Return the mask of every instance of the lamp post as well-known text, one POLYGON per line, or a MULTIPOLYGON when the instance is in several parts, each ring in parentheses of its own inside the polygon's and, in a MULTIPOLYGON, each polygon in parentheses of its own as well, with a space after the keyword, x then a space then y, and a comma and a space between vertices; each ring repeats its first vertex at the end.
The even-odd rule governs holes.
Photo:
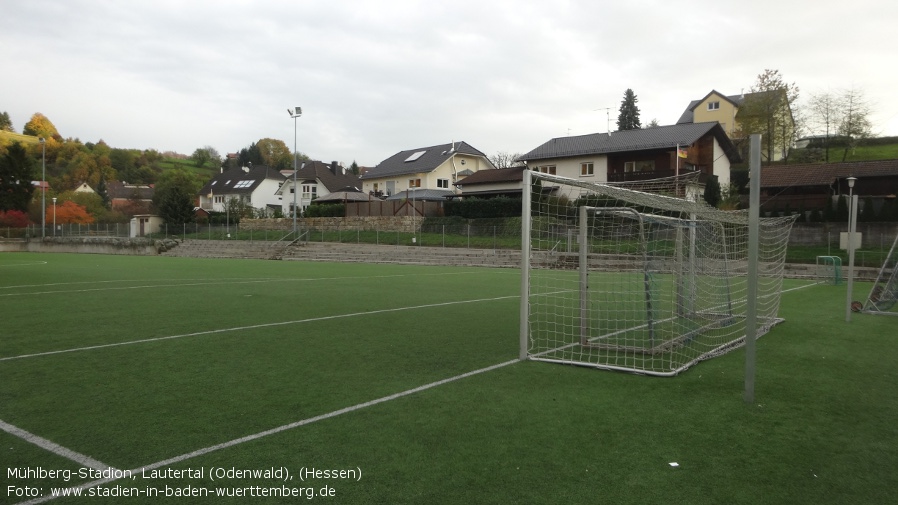
POLYGON ((855 249, 854 239, 856 227, 857 201, 857 196, 853 196, 853 188, 857 179, 851 176, 846 179, 849 187, 849 211, 848 238, 847 242, 849 258, 847 286, 846 319, 846 323, 851 321, 853 285, 855 249))
POLYGON ((53 235, 55 238, 56 232, 56 207, 57 197, 53 197, 52 199, 53 205, 53 235))
POLYGON ((293 207, 292 211, 293 217, 293 230, 294 240, 298 238, 297 233, 297 194, 298 190, 297 185, 297 173, 298 169, 297 164, 298 159, 297 154, 297 120, 302 114, 302 108, 297 106, 293 109, 287 109, 289 114, 294 120, 294 151, 293 155, 294 159, 293 186, 293 207))
POLYGON ((42 238, 45 238, 46 234, 45 232, 46 220, 46 186, 45 163, 45 140, 42 136, 39 140, 42 147, 42 178, 41 182, 42 200, 42 238))

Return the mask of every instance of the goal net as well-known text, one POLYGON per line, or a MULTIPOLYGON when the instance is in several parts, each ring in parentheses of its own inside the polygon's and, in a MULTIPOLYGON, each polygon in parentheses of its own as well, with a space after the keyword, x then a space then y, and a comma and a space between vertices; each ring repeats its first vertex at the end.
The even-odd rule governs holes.
MULTIPOLYGON (((524 196, 521 358, 657 375, 674 375, 700 361, 730 351, 744 343, 746 311, 748 259, 748 212, 724 212, 704 204, 696 172, 689 176, 621 184, 594 184, 541 173, 530 173, 531 191, 524 196)), ((782 320, 777 318, 787 243, 794 217, 760 219, 757 315, 759 337, 782 320)))
POLYGON ((897 236, 878 274, 877 278, 863 307, 863 311, 868 313, 877 314, 898 315, 898 279, 898 243, 898 236, 897 236))

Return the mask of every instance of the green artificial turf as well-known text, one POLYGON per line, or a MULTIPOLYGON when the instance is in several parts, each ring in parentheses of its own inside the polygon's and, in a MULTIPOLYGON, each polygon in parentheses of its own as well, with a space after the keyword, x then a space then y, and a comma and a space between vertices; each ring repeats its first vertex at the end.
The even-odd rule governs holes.
MULTIPOLYGON (((751 405, 743 402, 743 350, 701 363, 674 378, 657 378, 534 362, 517 362, 519 274, 518 270, 87 255, 0 254, 0 420, 122 470, 180 457, 172 469, 205 469, 204 478, 123 479, 92 488, 181 489, 309 489, 334 493, 332 503, 887 503, 896 485, 898 424, 896 318, 858 314, 844 322, 845 286, 814 286, 783 293, 780 315, 787 320, 758 341, 756 399, 751 405), (266 469, 287 468, 293 480, 210 478, 211 469, 266 469), (361 479, 299 479, 303 468, 361 471, 361 479), (202 454, 189 453, 298 422, 329 417, 202 454), (504 366, 442 384, 438 381, 507 362, 504 366), (398 398, 390 396, 428 385, 433 386, 398 398)), ((0 431, 2 467, 78 468, 78 464, 0 431)), ((189 503, 292 503, 306 498, 207 496, 171 501, 189 503)), ((49 489, 82 482, 24 478, 11 484, 49 489)), ((61 499, 53 503, 122 503, 122 497, 61 499)), ((127 503, 159 503, 160 496, 127 497, 127 503)), ((3 489, 0 503, 23 502, 3 489)), ((854 299, 861 299, 870 285, 857 283, 854 299)), ((785 288, 803 287, 805 281, 785 281, 785 288)))

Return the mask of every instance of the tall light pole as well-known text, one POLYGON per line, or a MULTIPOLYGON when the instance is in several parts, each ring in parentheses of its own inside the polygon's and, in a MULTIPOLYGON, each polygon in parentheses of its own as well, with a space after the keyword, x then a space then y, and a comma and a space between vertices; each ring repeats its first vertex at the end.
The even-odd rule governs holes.
POLYGON ((55 238, 56 232, 56 207, 57 197, 53 197, 52 199, 53 205, 53 235, 55 238))
POLYGON ((45 238, 46 234, 45 232, 46 220, 46 186, 45 163, 45 140, 42 136, 39 140, 42 147, 42 178, 41 182, 42 200, 42 238, 45 238))
POLYGON ((297 232, 297 194, 298 190, 297 185, 297 173, 298 169, 297 164, 298 160, 297 151, 297 120, 302 114, 302 108, 297 106, 293 109, 288 108, 288 113, 294 120, 294 151, 293 155, 294 159, 293 186, 293 207, 292 211, 293 217, 293 230, 294 240, 298 239, 297 232))
POLYGON ((849 187, 849 212, 848 235, 847 243, 849 254, 848 276, 847 283, 846 321, 847 323, 851 320, 854 268, 854 260, 855 256, 854 251, 854 238, 856 227, 857 197, 853 195, 853 188, 857 179, 851 176, 846 179, 849 187))

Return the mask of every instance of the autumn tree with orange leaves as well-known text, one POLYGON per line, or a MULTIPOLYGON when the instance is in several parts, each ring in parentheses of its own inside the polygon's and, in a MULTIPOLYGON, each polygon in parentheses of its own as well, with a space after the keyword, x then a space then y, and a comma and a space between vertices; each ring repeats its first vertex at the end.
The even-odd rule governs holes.
MULTIPOLYGON (((95 218, 89 214, 84 206, 78 204, 72 201, 65 201, 60 204, 56 205, 55 212, 55 222, 58 224, 92 224, 95 218)), ((54 210, 52 205, 47 207, 46 214, 49 223, 52 219, 54 210)))

